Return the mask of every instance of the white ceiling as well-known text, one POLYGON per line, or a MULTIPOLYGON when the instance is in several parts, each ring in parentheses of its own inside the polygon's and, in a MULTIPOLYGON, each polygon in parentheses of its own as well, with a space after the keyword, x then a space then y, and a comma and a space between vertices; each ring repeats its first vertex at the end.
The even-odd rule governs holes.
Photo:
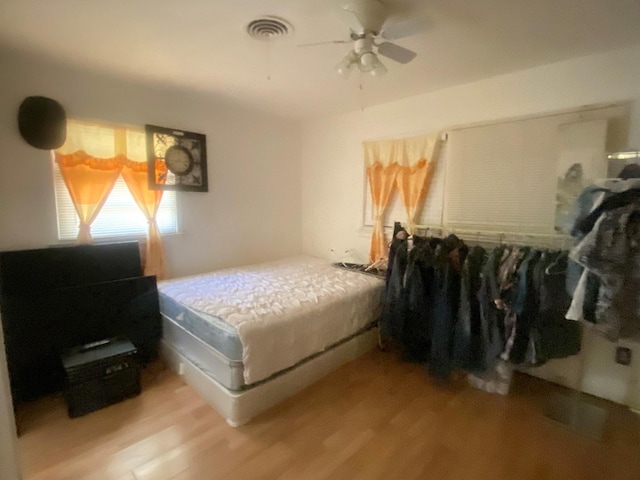
POLYGON ((0 4, 0 43, 40 52, 61 61, 112 74, 210 92, 285 116, 304 117, 348 111, 530 67, 640 43, 640 0, 381 0, 392 9, 412 8, 412 15, 425 17, 429 26, 423 33, 396 42, 419 53, 411 64, 402 65, 383 59, 389 70, 385 77, 377 79, 365 77, 363 90, 358 89, 360 77, 356 72, 346 81, 335 73, 334 67, 349 50, 349 45, 332 44, 299 49, 298 44, 348 38, 348 28, 340 15, 336 0, 3 0, 0 4), (295 28, 293 35, 268 41, 257 41, 246 35, 245 28, 248 22, 262 15, 276 15, 289 21, 295 28))

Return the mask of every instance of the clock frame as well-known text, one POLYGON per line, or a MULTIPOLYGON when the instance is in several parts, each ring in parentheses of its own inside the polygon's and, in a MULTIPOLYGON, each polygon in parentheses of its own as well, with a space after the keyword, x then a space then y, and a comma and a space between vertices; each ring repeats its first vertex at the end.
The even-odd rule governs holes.
POLYGON ((206 141, 206 136, 198 133, 182 131, 176 129, 151 125, 145 125, 147 148, 147 160, 148 182, 149 188, 153 190, 167 190, 201 192, 208 192, 206 141), (170 155, 180 152, 189 158, 189 166, 181 172, 176 166, 166 162, 167 151, 170 155), (160 174, 156 172, 156 161, 165 162, 166 170, 160 174))

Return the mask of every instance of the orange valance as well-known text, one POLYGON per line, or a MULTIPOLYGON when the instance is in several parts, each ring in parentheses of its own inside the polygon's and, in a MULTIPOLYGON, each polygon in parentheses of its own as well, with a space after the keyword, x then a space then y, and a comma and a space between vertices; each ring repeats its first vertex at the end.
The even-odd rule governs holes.
MULTIPOLYGON (((68 154, 63 154, 56 152, 55 155, 56 162, 62 167, 72 167, 80 165, 97 170, 118 170, 123 167, 127 167, 136 172, 148 172, 148 163, 131 160, 122 155, 110 158, 95 158, 81 150, 68 154)), ((156 174, 166 174, 168 170, 165 163, 160 159, 156 159, 155 166, 156 174)))

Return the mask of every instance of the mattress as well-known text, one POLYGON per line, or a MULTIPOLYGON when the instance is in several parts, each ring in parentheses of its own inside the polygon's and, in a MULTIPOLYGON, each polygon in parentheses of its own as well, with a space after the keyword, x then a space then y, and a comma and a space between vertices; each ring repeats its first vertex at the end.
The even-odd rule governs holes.
POLYGON ((206 343, 171 319, 163 314, 163 341, 177 352, 187 359, 210 378, 230 391, 237 392, 244 390, 247 386, 244 381, 244 366, 241 360, 233 360, 223 354, 214 347, 206 343))
MULTIPOLYGON (((294 365, 306 358, 328 348, 364 329, 378 318, 381 310, 384 282, 378 278, 334 267, 328 261, 306 256, 299 256, 278 261, 159 282, 161 312, 183 330, 217 352, 221 362, 239 371, 239 361, 242 366, 242 386, 252 385, 294 365)), ((183 347, 183 353, 189 358, 188 347, 183 347)))

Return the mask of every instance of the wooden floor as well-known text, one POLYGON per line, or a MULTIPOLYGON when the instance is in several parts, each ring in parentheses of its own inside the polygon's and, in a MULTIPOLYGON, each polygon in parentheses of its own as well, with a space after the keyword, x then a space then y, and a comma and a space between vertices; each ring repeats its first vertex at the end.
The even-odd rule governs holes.
POLYGON ((376 351, 348 364, 291 399, 237 429, 232 428, 177 376, 157 364, 145 370, 143 395, 75 420, 68 419, 61 396, 48 397, 18 409, 21 431, 20 443, 24 480, 89 479, 121 480, 300 479, 484 479, 501 480, 640 479, 640 418, 622 407, 595 400, 610 409, 603 441, 582 437, 544 416, 545 401, 556 387, 524 375, 516 375, 509 397, 488 394, 468 387, 462 377, 445 386, 430 380, 421 367, 400 362, 392 354, 376 351))

